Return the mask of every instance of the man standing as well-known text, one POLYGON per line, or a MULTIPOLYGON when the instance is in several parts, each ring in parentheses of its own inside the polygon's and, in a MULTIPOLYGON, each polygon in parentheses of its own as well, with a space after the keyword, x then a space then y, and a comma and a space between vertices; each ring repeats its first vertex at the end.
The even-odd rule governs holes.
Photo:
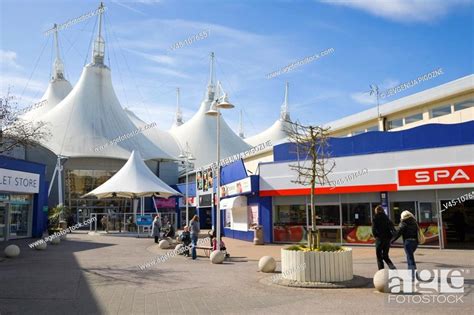
POLYGON ((192 258, 194 261, 197 257, 196 249, 198 238, 200 231, 199 217, 195 214, 189 223, 190 231, 192 246, 192 258))
POLYGON ((390 242, 393 236, 394 228, 393 224, 385 213, 382 206, 378 205, 375 209, 375 215, 373 219, 372 228, 372 233, 376 240, 375 244, 376 248, 376 253, 377 259, 378 269, 384 269, 384 260, 390 269, 396 269, 389 257, 390 242))

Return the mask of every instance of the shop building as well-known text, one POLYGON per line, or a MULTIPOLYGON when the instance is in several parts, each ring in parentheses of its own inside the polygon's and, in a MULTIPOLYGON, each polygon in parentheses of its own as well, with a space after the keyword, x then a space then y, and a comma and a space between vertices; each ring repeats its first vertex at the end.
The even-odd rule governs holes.
POLYGON ((47 200, 47 184, 45 180, 45 166, 43 165, 0 156, 0 241, 4 241, 12 239, 35 237, 40 237, 47 226, 48 209, 47 200))
MULTIPOLYGON (((369 132, 354 137, 329 139, 331 157, 335 163, 335 168, 329 176, 330 185, 315 187, 317 224, 321 232, 322 241, 349 244, 370 244, 374 242, 370 229, 374 207, 381 203, 394 223, 398 224, 402 210, 409 210, 415 215, 427 239, 426 246, 446 248, 473 248, 474 234, 474 120, 464 123, 447 125, 433 124, 396 132, 369 132)), ((296 172, 291 166, 297 162, 296 154, 290 143, 274 146, 273 153, 274 162, 260 163, 259 168, 260 184, 259 197, 271 197, 271 220, 262 221, 264 230, 271 230, 271 241, 277 243, 303 242, 310 224, 308 217, 310 198, 310 189, 294 183, 296 172)), ((269 207, 263 203, 260 208, 269 207)))

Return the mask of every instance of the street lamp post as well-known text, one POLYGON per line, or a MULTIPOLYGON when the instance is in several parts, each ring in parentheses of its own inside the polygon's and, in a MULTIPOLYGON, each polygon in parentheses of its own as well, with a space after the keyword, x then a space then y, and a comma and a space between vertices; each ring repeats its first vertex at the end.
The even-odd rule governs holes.
MULTIPOLYGON (((216 193, 217 197, 216 204, 216 243, 217 251, 220 251, 221 223, 220 202, 220 109, 230 109, 235 107, 230 103, 229 103, 227 95, 224 92, 224 95, 215 99, 211 105, 211 107, 206 113, 206 115, 213 116, 217 116, 217 158, 217 174, 216 178, 217 182, 216 193)), ((222 88, 219 81, 217 85, 222 91, 222 88)))
POLYGON ((185 179, 186 183, 185 188, 185 197, 186 217, 186 225, 190 224, 189 223, 189 214, 188 193, 188 184, 189 186, 188 179, 188 167, 190 163, 189 161, 195 160, 195 159, 191 152, 190 152, 188 143, 186 143, 186 148, 180 153, 179 158, 184 160, 185 164, 185 179))

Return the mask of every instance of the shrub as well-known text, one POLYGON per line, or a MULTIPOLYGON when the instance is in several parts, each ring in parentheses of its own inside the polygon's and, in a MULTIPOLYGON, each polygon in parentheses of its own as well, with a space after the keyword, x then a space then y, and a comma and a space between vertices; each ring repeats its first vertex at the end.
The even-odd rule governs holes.
POLYGON ((342 250, 342 247, 338 245, 327 243, 322 243, 324 244, 320 244, 320 249, 319 247, 318 251, 327 252, 333 252, 342 250))

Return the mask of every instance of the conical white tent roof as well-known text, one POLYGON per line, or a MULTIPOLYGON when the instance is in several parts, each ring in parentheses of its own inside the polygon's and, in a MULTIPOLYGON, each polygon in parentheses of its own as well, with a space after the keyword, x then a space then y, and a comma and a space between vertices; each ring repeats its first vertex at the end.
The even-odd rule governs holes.
MULTIPOLYGON (((145 136, 156 145, 161 148, 169 155, 176 158, 180 155, 181 152, 180 147, 176 139, 167 131, 162 130, 157 127, 152 129, 148 132, 144 133, 145 136)), ((143 128, 148 124, 138 117, 134 112, 129 109, 125 108, 124 110, 127 115, 137 128, 143 128)))
POLYGON ((55 24, 53 29, 55 30, 54 35, 56 50, 56 57, 53 65, 53 74, 46 91, 40 100, 38 107, 34 108, 30 110, 21 117, 25 119, 33 121, 39 121, 43 115, 53 108, 67 96, 73 88, 67 79, 66 81, 64 70, 64 65, 60 57, 60 49, 59 49, 57 25, 55 24))
POLYGON ((281 119, 279 119, 269 128, 258 134, 248 138, 244 139, 246 142, 252 146, 256 146, 265 142, 270 141, 274 145, 282 140, 287 138, 287 134, 284 130, 288 130, 286 126, 289 124, 281 119))
MULTIPOLYGON (((178 141, 181 147, 185 148, 187 142, 190 151, 196 159, 194 162, 195 168, 216 162, 217 138, 217 118, 206 114, 210 107, 211 103, 208 98, 202 102, 199 110, 191 119, 180 126, 174 128, 169 131, 178 141)), ((224 158, 247 150, 251 147, 239 137, 227 124, 220 114, 220 138, 221 148, 220 157, 224 158)))
POLYGON ((100 199, 101 198, 119 197, 130 198, 156 196, 164 198, 168 198, 171 196, 177 196, 181 195, 180 193, 170 187, 154 174, 146 165, 138 152, 133 151, 130 157, 123 167, 113 176, 106 182, 84 196, 95 196, 100 199))
POLYGON ((40 120, 43 115, 48 112, 64 99, 68 95, 72 89, 72 87, 68 80, 64 79, 54 79, 49 82, 47 90, 41 98, 39 106, 28 111, 21 117, 24 119, 36 121, 40 120))
POLYGON ((47 123, 51 131, 52 136, 44 145, 55 153, 73 157, 105 157, 127 159, 133 150, 137 150, 147 159, 171 159, 170 155, 150 141, 143 133, 150 133, 152 128, 143 131, 136 127, 123 110, 116 95, 112 85, 110 69, 102 64, 92 63, 84 67, 82 74, 77 84, 65 99, 43 116, 41 120, 47 123))
POLYGON ((260 144, 264 143, 270 140, 272 144, 280 142, 288 137, 287 132, 290 128, 289 121, 291 121, 290 117, 288 101, 288 93, 289 85, 290 84, 286 83, 285 92, 284 102, 281 108, 280 114, 280 118, 269 128, 258 134, 248 138, 244 140, 252 146, 256 146, 260 144))

